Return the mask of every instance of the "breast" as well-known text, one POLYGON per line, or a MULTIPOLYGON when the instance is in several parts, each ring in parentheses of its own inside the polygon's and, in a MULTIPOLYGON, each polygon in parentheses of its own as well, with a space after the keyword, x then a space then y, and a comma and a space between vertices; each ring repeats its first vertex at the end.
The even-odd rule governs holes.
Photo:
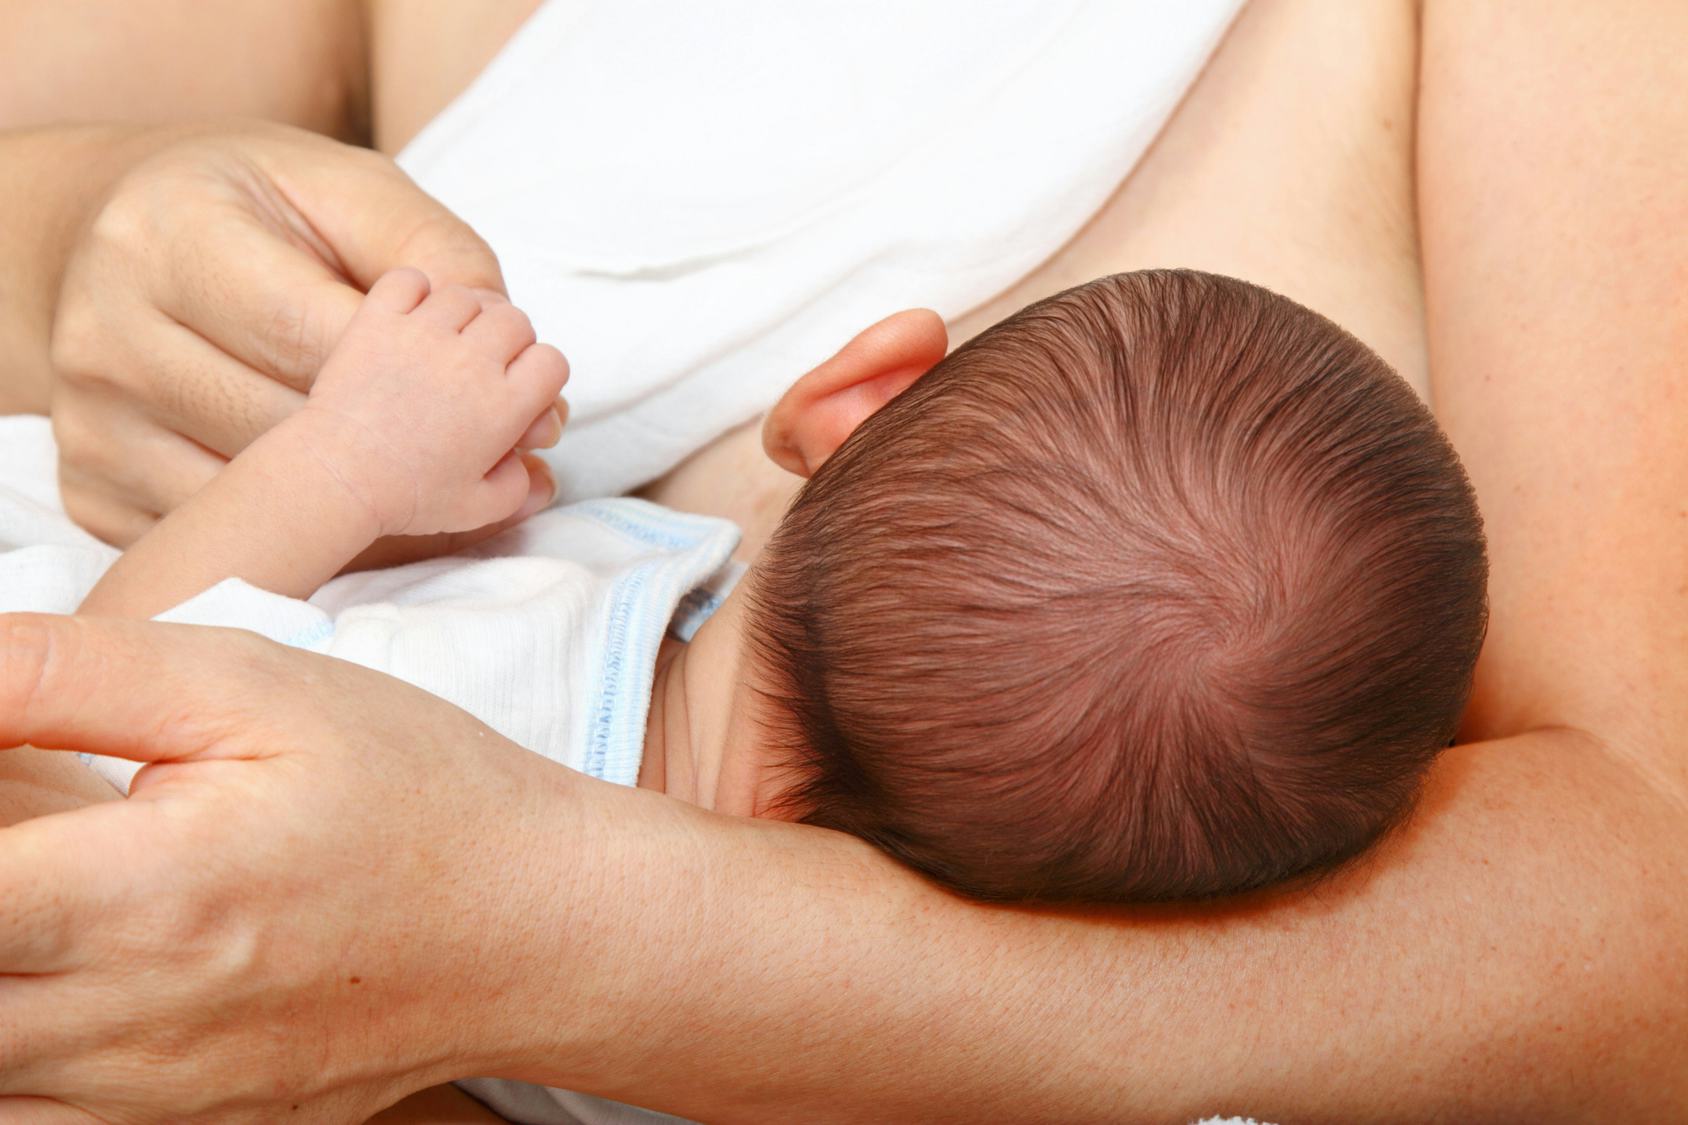
POLYGON ((370 77, 370 113, 374 147, 390 156, 399 152, 424 126, 458 97, 541 5, 542 0, 480 0, 468 5, 450 0, 367 0, 367 43, 370 77))
POLYGON ((1378 351, 1424 398, 1429 398, 1413 183, 1417 24, 1411 0, 1365 5, 1308 4, 1287 0, 1252 0, 1150 151, 1071 241, 1003 293, 951 325, 954 344, 1034 300, 1101 276, 1138 268, 1181 266, 1239 277, 1290 296, 1336 321, 1378 351))
MULTIPOLYGON (((952 346, 1032 301, 1102 275, 1145 267, 1184 266, 1241 277, 1284 293, 1331 317, 1367 342, 1428 398, 1412 178, 1416 27, 1410 2, 1378 5, 1335 5, 1252 0, 1148 154, 1126 175, 1075 236, 978 307, 951 318, 952 346)), ((662 503, 734 519, 745 529, 741 558, 752 558, 779 520, 798 483, 763 458, 754 425, 724 435, 645 490, 662 503)))

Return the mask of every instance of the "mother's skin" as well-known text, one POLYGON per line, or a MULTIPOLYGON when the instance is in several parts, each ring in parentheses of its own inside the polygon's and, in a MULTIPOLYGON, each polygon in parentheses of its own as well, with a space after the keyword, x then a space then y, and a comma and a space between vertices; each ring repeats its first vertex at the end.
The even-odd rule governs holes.
MULTIPOLYGON (((1466 2, 1427 13, 1418 179, 1429 304, 1429 358, 1437 404, 1478 485, 1492 542, 1494 619, 1466 737, 1435 772, 1422 816, 1369 861, 1320 887, 1217 908, 1087 918, 969 906, 930 890, 854 840, 662 807, 602 787, 578 787, 568 801, 623 831, 585 835, 586 852, 526 862, 555 898, 536 907, 566 971, 539 983, 496 1037, 526 1076, 723 1120, 1172 1119, 1219 1108, 1290 1120, 1662 1118, 1688 1107, 1688 976, 1679 953, 1687 929, 1688 807, 1688 543, 1681 279, 1688 260, 1684 107, 1670 102, 1681 9, 1538 8, 1525 27, 1466 2), (598 895, 604 869, 637 875, 622 917, 598 895), (640 916, 650 902, 689 903, 685 925, 640 916), (640 851, 640 837, 666 842, 659 864, 640 851)), ((1380 142, 1383 116, 1403 138, 1410 105, 1410 11, 1379 6, 1365 20, 1378 36, 1340 35, 1341 50, 1310 49, 1299 10, 1251 10, 1167 137, 1095 228, 1108 251, 1067 253, 1044 281, 1166 262, 1229 270, 1280 287, 1349 324, 1410 372, 1418 339, 1410 262, 1398 260, 1408 149, 1380 142), (1296 58, 1333 60, 1291 75, 1256 75, 1285 101, 1239 83, 1292 34, 1296 58), (1307 198, 1306 181, 1334 186, 1341 208, 1307 198)), ((75 679, 50 674, 70 634, 24 630, 7 656, 19 668, 41 655, 42 691, 71 695, 75 679)), ((658 489, 680 500, 743 450, 730 438, 658 489)), ((738 513, 755 525, 779 499, 779 482, 749 475, 738 513)), ((0 880, 17 878, 18 851, 0 845, 0 880)), ((347 705, 337 730, 354 739, 362 710, 347 705)))

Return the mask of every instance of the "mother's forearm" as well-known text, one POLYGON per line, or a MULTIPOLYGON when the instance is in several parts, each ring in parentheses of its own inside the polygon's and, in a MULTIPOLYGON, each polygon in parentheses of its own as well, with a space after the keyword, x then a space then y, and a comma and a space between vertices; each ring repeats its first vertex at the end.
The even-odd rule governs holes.
POLYGON ((46 413, 52 383, 49 356, 52 316, 67 256, 80 230, 117 177, 158 143, 147 131, 123 126, 83 126, 0 132, 0 413, 46 413))
POLYGON ((535 843, 548 916, 525 914, 515 927, 532 980, 501 1001, 509 1014, 478 1069, 595 1092, 711 1121, 1177 1120, 1227 1110, 1286 1120, 1552 1119, 1622 1106, 1641 1119, 1682 1103, 1685 975, 1660 938, 1688 922, 1688 908, 1673 891, 1688 876, 1669 805, 1594 744, 1546 734, 1456 753, 1439 772, 1421 818, 1375 857, 1315 888, 1206 909, 1153 910, 1088 918, 969 905, 931 888, 858 841, 818 830, 721 818, 646 795, 576 787, 589 803, 557 817, 557 839, 535 843))

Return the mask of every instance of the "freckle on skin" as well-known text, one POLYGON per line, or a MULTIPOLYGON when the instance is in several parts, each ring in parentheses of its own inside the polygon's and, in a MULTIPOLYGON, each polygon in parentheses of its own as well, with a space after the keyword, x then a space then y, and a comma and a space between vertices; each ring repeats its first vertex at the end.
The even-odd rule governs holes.
POLYGON ((355 976, 349 977, 349 984, 354 985, 362 984, 361 977, 355 976))

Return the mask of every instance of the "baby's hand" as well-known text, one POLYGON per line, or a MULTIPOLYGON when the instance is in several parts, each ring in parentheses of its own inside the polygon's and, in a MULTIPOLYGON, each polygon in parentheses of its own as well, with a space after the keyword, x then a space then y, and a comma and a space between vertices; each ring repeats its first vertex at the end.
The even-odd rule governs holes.
POLYGON ((565 358, 555 348, 538 343, 527 317, 505 300, 453 285, 431 293, 427 277, 412 268, 385 273, 374 285, 316 379, 306 407, 293 422, 354 500, 368 509, 381 536, 470 530, 496 522, 550 499, 544 481, 532 481, 522 450, 553 445, 560 433, 559 394, 569 372, 565 358))

